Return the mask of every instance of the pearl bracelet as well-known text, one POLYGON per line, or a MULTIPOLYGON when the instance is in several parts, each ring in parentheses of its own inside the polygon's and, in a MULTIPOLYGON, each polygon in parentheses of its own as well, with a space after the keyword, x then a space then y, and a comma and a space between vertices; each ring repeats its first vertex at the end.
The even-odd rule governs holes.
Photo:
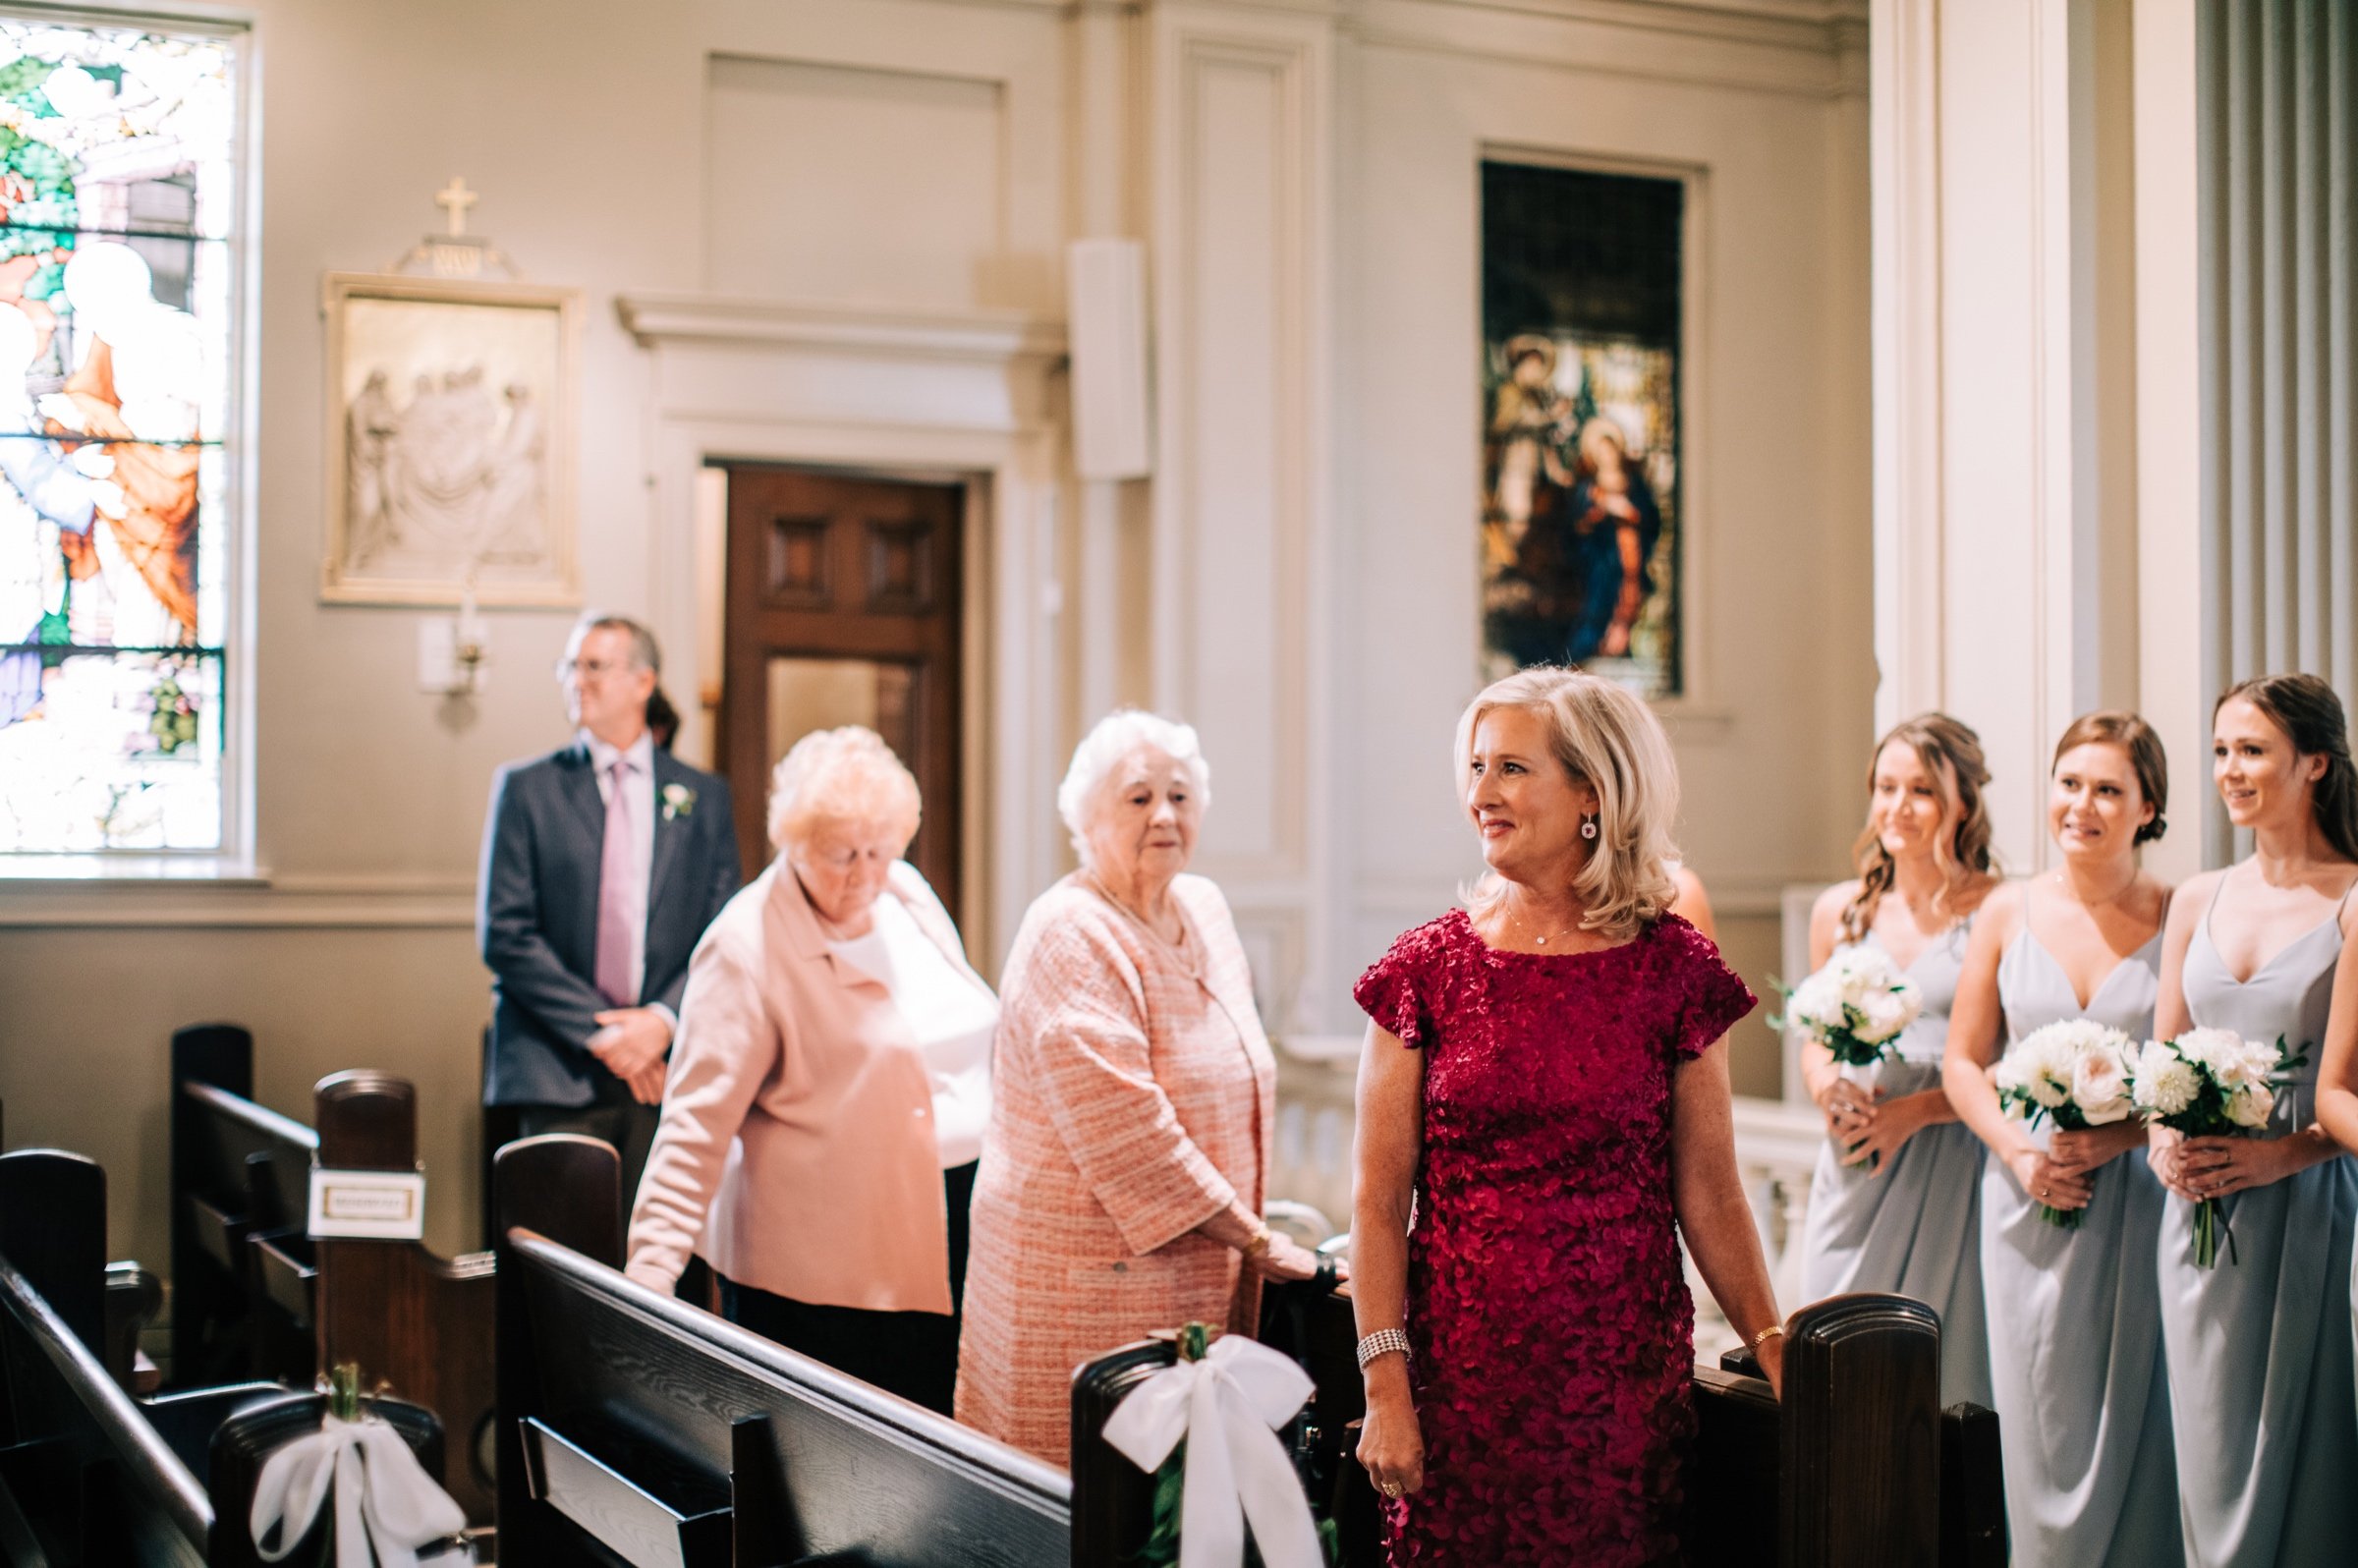
POLYGON ((1398 1328, 1383 1328, 1371 1333, 1359 1340, 1356 1354, 1359 1367, 1364 1371, 1375 1358, 1396 1351, 1406 1357, 1411 1355, 1410 1343, 1404 1331, 1398 1328))

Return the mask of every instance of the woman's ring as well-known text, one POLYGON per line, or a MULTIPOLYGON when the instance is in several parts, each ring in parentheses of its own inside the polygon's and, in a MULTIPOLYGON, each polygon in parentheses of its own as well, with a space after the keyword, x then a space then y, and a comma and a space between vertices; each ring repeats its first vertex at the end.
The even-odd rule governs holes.
POLYGON ((1380 1489, 1384 1496, 1391 1499, 1396 1499, 1401 1495, 1402 1489, 1401 1484, 1397 1482, 1388 1480, 1380 1484, 1380 1489))
POLYGON ((2049 1189, 2043 1187, 2038 1195, 2044 1199, 2052 1195, 2049 1189))

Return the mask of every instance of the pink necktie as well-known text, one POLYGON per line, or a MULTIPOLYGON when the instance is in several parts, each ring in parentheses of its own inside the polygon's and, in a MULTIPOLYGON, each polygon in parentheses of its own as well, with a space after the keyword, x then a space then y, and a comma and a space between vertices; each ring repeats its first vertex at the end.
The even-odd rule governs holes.
POLYGON ((594 980, 598 990, 618 1008, 637 1005, 631 974, 635 941, 634 919, 644 907, 639 885, 640 875, 628 783, 633 767, 628 758, 620 758, 611 766, 602 848, 596 933, 594 980))

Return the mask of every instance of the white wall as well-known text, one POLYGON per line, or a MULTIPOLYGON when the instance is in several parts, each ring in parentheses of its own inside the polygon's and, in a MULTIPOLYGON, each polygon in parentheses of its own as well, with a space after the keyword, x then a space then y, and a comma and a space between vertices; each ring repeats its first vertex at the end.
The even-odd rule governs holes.
MULTIPOLYGON (((1449 799, 1443 736, 1476 680, 1477 163, 1486 145, 1689 173, 1698 191, 1687 441, 1698 695, 1672 721, 1688 779, 1685 847, 1717 895, 1732 954, 1756 985, 1775 964, 1776 888, 1840 870, 1869 712, 1866 125, 1860 29, 1772 0, 1490 6, 1445 0, 1067 6, 1060 0, 253 0, 260 210, 255 492, 258 875, 215 887, 0 885, 0 1086, 10 1142, 82 1148, 109 1166, 116 1253, 160 1260, 163 1047, 178 1023, 235 1017, 260 1035, 262 1098, 300 1115, 320 1073, 372 1065, 419 1080, 435 1246, 472 1245, 477 1036, 488 1005, 470 926, 475 859, 491 769, 564 738, 548 675, 568 615, 494 611, 490 688, 471 703, 408 690, 418 612, 321 605, 321 273, 379 268, 440 220, 428 197, 455 173, 483 194, 474 219, 536 279, 586 291, 581 569, 591 601, 649 614, 667 642, 669 690, 692 709, 699 687, 690 365, 728 364, 780 404, 805 395, 717 341, 681 355, 624 330, 617 299, 757 293, 814 311, 994 323, 1029 345, 1060 331, 1062 244, 1076 234, 1146 238, 1155 298, 1158 476, 1143 484, 1078 485, 1061 470, 1051 387, 1008 394, 1022 429, 945 446, 941 462, 1021 491, 1024 551, 989 604, 999 652, 1023 655, 1025 732, 984 735, 991 787, 1022 821, 992 904, 1019 910, 1057 853, 1048 778, 1077 726, 1117 696, 1171 701, 1205 723, 1221 784, 1204 861, 1236 897, 1280 1029, 1351 1030, 1348 981, 1402 927, 1440 910, 1472 861, 1449 799)), ((888 425, 848 420, 825 430, 836 451, 892 450, 888 425)), ((1761 1031, 1738 1069, 1748 1088, 1774 1092, 1774 1047, 1761 1031)))

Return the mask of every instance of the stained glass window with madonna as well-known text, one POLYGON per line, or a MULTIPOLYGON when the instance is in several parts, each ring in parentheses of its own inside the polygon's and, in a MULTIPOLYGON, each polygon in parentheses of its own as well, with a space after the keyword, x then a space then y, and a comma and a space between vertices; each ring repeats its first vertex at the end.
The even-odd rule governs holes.
POLYGON ((235 36, 140 24, 77 25, 0 13, 0 855, 223 850, 230 479, 223 439, 230 427, 237 95, 235 36))

